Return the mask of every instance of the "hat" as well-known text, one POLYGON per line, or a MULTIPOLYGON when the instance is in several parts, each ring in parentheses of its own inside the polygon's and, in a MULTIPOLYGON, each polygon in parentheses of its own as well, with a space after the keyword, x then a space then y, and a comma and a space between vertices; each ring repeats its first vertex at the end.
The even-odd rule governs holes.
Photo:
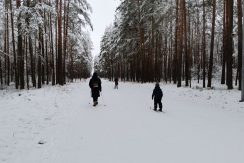
POLYGON ((154 85, 159 87, 159 82, 155 82, 157 83, 154 85))
POLYGON ((98 77, 98 76, 97 72, 94 72, 93 75, 93 77, 98 77))

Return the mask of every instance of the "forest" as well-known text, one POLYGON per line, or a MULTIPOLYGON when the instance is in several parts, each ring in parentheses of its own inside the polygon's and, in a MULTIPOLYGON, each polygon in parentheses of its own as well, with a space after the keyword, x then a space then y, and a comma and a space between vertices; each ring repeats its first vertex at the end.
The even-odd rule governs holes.
POLYGON ((118 77, 125 81, 147 82, 162 81, 175 83, 178 87, 185 86, 191 86, 192 80, 197 80, 198 83, 202 83, 203 88, 208 87, 213 88, 213 80, 219 83, 226 85, 229 90, 236 86, 241 89, 242 46, 242 5, 241 0, 169 0, 162 1, 160 0, 123 0, 117 9, 114 21, 111 25, 107 27, 101 42, 101 51, 99 55, 95 60, 95 69, 104 77, 111 79, 118 77))
MULTIPOLYGON (((179 87, 183 85, 191 87, 192 81, 202 82, 202 87, 213 88, 213 82, 218 82, 232 89, 236 86, 241 90, 242 46, 242 5, 241 0, 144 0, 122 0, 115 13, 114 22, 106 28, 101 41, 100 54, 94 58, 94 70, 98 72, 100 76, 112 80, 116 77, 124 81, 143 82, 163 81, 173 83, 179 87)), ((90 17, 92 10, 88 0, 6 0, 0 2, 0 26, 0 83, 2 88, 14 84, 16 89, 23 89, 33 87, 40 88, 45 84, 58 84, 63 85, 68 81, 89 77, 93 69, 92 44, 88 28, 93 29, 90 17)))
POLYGON ((92 10, 90 4, 85 0, 5 0, 0 2, 0 82, 1 88, 5 88, 6 86, 15 85, 15 89, 29 89, 30 87, 41 88, 43 84, 63 85, 67 82, 76 79, 85 78, 89 77, 92 69, 92 57, 91 52, 92 48, 92 44, 89 33, 88 28, 92 29, 93 28, 91 23, 90 16, 92 10))

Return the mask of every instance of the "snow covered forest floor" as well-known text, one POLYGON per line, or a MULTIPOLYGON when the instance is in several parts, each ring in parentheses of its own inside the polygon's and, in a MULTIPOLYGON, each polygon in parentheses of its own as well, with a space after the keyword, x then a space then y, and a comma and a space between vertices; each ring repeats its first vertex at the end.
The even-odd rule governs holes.
POLYGON ((152 111, 153 103, 151 96, 154 84, 119 83, 119 90, 113 90, 113 83, 103 80, 103 91, 97 107, 93 108, 87 81, 73 83, 62 87, 46 87, 39 90, 21 91, 0 90, 0 163, 7 163, 123 163, 204 163, 244 163, 244 104, 237 102, 240 98, 240 92, 236 90, 227 91, 222 89, 208 90, 185 88, 178 88, 174 85, 168 84, 160 84, 164 93, 163 104, 165 113, 159 113, 152 111))

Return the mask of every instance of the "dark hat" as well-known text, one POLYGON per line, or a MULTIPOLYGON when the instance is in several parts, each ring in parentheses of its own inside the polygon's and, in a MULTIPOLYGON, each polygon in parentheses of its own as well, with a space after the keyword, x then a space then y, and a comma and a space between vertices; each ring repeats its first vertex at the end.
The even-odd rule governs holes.
POLYGON ((159 87, 159 82, 156 82, 155 86, 158 87, 159 87))
POLYGON ((93 77, 98 77, 98 76, 97 72, 94 72, 93 75, 93 77))

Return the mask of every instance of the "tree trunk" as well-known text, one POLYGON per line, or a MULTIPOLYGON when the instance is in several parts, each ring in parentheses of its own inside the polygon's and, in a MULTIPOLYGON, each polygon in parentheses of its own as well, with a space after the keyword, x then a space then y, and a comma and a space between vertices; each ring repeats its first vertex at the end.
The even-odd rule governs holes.
POLYGON ((176 0, 176 13, 175 17, 176 15, 175 30, 175 53, 173 61, 174 60, 173 78, 174 84, 178 83, 177 82, 178 66, 179 66, 178 63, 178 35, 179 31, 178 33, 179 27, 179 15, 178 17, 179 13, 179 0, 176 0))
POLYGON ((226 50, 225 48, 226 53, 227 69, 227 78, 226 82, 228 89, 233 89, 233 83, 232 68, 233 60, 232 56, 233 52, 233 39, 232 35, 233 29, 233 0, 227 0, 227 18, 227 35, 226 50))
MULTIPOLYGON (((18 24, 18 58, 17 63, 19 72, 18 75, 19 73, 20 89, 24 89, 25 85, 24 76, 24 62, 23 47, 22 37, 21 30, 21 26, 22 26, 20 21, 21 15, 21 13, 19 13, 18 18, 18 22, 17 20, 18 24)), ((21 2, 20 0, 16 0, 17 9, 18 8, 21 6, 21 2)))
POLYGON ((49 59, 48 55, 49 57, 48 52, 48 43, 47 28, 47 23, 48 21, 46 16, 47 14, 45 10, 44 13, 44 20, 45 24, 44 22, 45 37, 45 52, 46 66, 46 83, 48 86, 49 82, 49 59))
POLYGON ((203 34, 202 38, 203 36, 202 47, 202 51, 203 67, 203 88, 207 87, 206 86, 205 82, 206 74, 206 20, 205 15, 206 17, 205 12, 206 12, 205 9, 205 0, 203 0, 203 34))
POLYGON ((187 28, 187 19, 186 12, 187 14, 186 9, 186 4, 185 0, 182 0, 183 14, 183 19, 184 25, 183 23, 184 29, 184 46, 185 62, 185 86, 189 86, 189 61, 188 46, 188 41, 187 43, 188 37, 187 39, 188 34, 187 31, 188 33, 187 28))
POLYGON ((242 14, 243 16, 242 9, 242 0, 237 0, 238 14, 238 73, 239 87, 238 87, 240 91, 241 89, 241 83, 242 77, 241 73, 242 65, 242 47, 243 49, 242 44, 243 39, 242 36, 242 29, 243 31, 242 27, 243 29, 242 22, 242 14))
POLYGON ((211 87, 212 78, 213 62, 213 58, 214 46, 215 30, 215 26, 216 10, 216 0, 212 0, 213 10, 212 26, 211 37, 210 53, 209 64, 208 79, 208 87, 211 87))
POLYGON ((6 16, 6 54, 8 55, 5 55, 5 77, 6 85, 8 85, 9 87, 10 81, 10 59, 9 55, 10 55, 9 51, 10 53, 9 48, 9 17, 8 10, 8 6, 6 6, 6 11, 7 9, 6 16))
POLYGON ((38 88, 41 88, 42 86, 42 35, 43 37, 41 27, 39 27, 39 35, 38 46, 39 44, 38 49, 38 88))
POLYGON ((60 0, 59 4, 58 15, 58 61, 57 65, 58 73, 58 84, 62 85, 64 84, 63 81, 63 66, 62 62, 63 62, 62 56, 63 58, 62 53, 62 0, 60 0))
POLYGON ((25 50, 26 64, 26 76, 27 88, 29 91, 29 79, 28 66, 28 58, 27 54, 28 44, 27 37, 25 37, 25 50))
POLYGON ((222 73, 221 80, 221 84, 225 84, 226 72, 226 53, 225 48, 227 35, 226 37, 227 30, 226 32, 226 24, 227 20, 226 16, 227 18, 226 14, 227 16, 226 9, 227 7, 226 0, 223 1, 224 5, 224 9, 223 20, 223 39, 222 54, 222 73))
MULTIPOLYGON (((36 79, 35 75, 36 71, 35 60, 35 58, 33 58, 33 48, 31 35, 29 33, 28 39, 29 51, 30 57, 31 75, 32 83, 33 87, 37 88, 36 87, 36 79)), ((27 0, 27 7, 30 7, 30 0, 27 0)), ((29 16, 27 19, 27 24, 29 27, 29 16)))
POLYGON ((10 5, 11 19, 12 36, 13 51, 14 57, 14 66, 15 82, 15 86, 17 90, 19 86, 19 77, 17 69, 17 65, 16 50, 15 43, 14 28, 14 23, 13 18, 14 20, 13 16, 14 18, 13 12, 12 1, 10 1, 10 5))
POLYGON ((52 85, 55 85, 55 80, 56 82, 55 75, 55 60, 54 53, 53 38, 53 31, 52 20, 52 16, 50 13, 50 36, 51 42, 50 40, 51 46, 50 44, 51 47, 50 48, 52 60, 51 69, 52 67, 52 85))

